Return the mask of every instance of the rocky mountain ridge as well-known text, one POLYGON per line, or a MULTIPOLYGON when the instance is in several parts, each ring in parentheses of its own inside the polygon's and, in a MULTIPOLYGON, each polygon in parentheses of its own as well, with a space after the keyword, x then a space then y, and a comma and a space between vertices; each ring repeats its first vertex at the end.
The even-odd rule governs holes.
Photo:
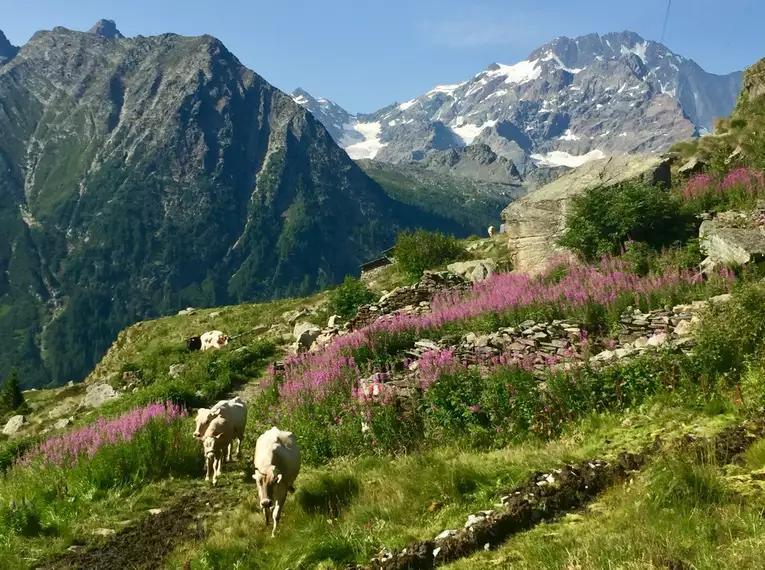
POLYGON ((293 92, 293 99, 313 113, 353 159, 370 158, 393 163, 424 159, 427 153, 483 143, 501 156, 513 161, 522 175, 534 170, 534 166, 576 166, 607 155, 663 151, 678 141, 712 131, 715 118, 729 115, 741 88, 741 71, 722 76, 706 73, 696 62, 673 53, 664 45, 646 40, 631 31, 602 35, 593 34, 572 39, 560 37, 532 52, 527 59, 513 65, 493 64, 471 78, 458 84, 437 86, 419 97, 367 114, 353 116, 327 99, 316 99, 302 89, 293 92))
POLYGON ((122 38, 113 22, 102 21, 89 34, 61 28, 38 32, 0 71, 0 192, 0 334, 18 340, 0 354, 0 378, 16 366, 26 387, 81 379, 110 345, 118 331, 137 320, 175 312, 181 308, 305 294, 338 281, 392 243, 399 229, 418 225, 458 232, 456 224, 393 200, 336 145, 324 127, 293 100, 247 68, 215 38, 174 36, 122 38))

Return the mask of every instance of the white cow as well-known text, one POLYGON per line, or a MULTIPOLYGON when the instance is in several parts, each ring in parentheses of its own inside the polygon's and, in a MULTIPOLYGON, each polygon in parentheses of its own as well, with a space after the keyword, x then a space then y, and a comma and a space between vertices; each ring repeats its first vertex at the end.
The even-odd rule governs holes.
POLYGON ((230 338, 222 332, 217 330, 215 331, 209 331, 200 335, 201 347, 202 351, 213 349, 219 349, 230 343, 230 338))
POLYGON ((222 400, 217 403, 210 409, 204 408, 197 409, 196 423, 195 430, 193 434, 194 438, 201 439, 210 424, 216 417, 223 417, 229 421, 232 427, 234 433, 226 455, 226 461, 231 461, 232 455, 233 440, 235 439, 237 444, 235 456, 239 458, 241 442, 244 435, 247 421, 247 408, 245 402, 238 396, 228 400, 222 400))
POLYGON ((216 486, 218 477, 222 474, 222 461, 227 449, 230 449, 232 438, 233 440, 234 430, 230 421, 223 417, 216 417, 210 422, 202 439, 204 452, 205 461, 206 481, 212 481, 212 485, 216 486))
POLYGON ((489 237, 493 237, 495 232, 495 229, 493 225, 488 227, 488 233, 489 237))
POLYGON ((266 527, 270 525, 270 519, 273 514, 273 524, 272 537, 274 536, 284 507, 288 492, 294 492, 294 483, 299 473, 301 464, 301 456, 297 441, 293 433, 273 427, 258 438, 255 449, 253 478, 257 483, 260 502, 264 512, 266 527))

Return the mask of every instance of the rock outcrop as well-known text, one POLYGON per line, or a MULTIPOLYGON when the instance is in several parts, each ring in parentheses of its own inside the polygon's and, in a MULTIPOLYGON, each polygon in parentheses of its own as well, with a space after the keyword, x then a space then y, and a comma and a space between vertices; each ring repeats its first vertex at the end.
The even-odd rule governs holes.
POLYGON ((93 384, 88 386, 84 397, 80 404, 80 408, 84 409, 100 407, 108 402, 118 399, 122 394, 116 391, 111 385, 103 383, 93 384))
POLYGON ((493 275, 497 269, 497 265, 495 261, 491 259, 485 259, 481 260, 474 260, 462 262, 458 262, 448 265, 447 269, 454 274, 461 276, 473 282, 478 282, 487 279, 493 275))
POLYGON ((619 156, 591 162, 573 170, 555 181, 532 192, 510 205, 502 212, 509 248, 513 256, 514 268, 520 271, 538 273, 544 269, 548 260, 563 251, 556 243, 565 228, 565 222, 573 198, 582 194, 589 188, 597 186, 612 186, 623 182, 639 180, 651 184, 661 183, 669 188, 671 182, 670 163, 665 157, 640 155, 636 156, 619 156))
POLYGON ((26 425, 27 421, 23 415, 17 415, 10 418, 3 429, 3 434, 10 436, 14 435, 26 425))
POLYGON ((700 246, 702 251, 707 257, 701 264, 706 271, 718 266, 734 264, 743 265, 765 259, 765 204, 759 203, 755 209, 748 213, 732 211, 722 212, 713 217, 702 222, 699 229, 700 246))
POLYGON ((89 31, 89 33, 96 34, 108 39, 123 39, 124 37, 117 28, 115 23, 113 20, 101 19, 89 31))

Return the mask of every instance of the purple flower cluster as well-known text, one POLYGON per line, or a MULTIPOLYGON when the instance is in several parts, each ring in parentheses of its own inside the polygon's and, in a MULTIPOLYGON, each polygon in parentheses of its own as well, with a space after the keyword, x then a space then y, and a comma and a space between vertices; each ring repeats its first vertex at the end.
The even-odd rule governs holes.
POLYGON ((693 176, 686 185, 683 191, 683 200, 687 202, 696 199, 714 196, 723 196, 730 193, 735 192, 751 197, 756 197, 765 193, 765 174, 761 171, 757 171, 744 167, 731 170, 721 181, 708 174, 701 174, 693 176))
MULTIPOLYGON (((594 305, 610 308, 624 295, 633 297, 636 304, 652 305, 652 300, 661 302, 669 296, 691 289, 703 281, 702 274, 692 271, 667 271, 659 275, 638 276, 628 271, 625 263, 617 258, 605 257, 598 264, 590 265, 570 260, 563 276, 557 279, 550 278, 559 266, 542 275, 534 276, 517 273, 498 274, 488 280, 474 284, 471 291, 464 295, 453 293, 442 294, 433 300, 431 313, 423 315, 397 314, 380 319, 368 327, 338 338, 316 352, 301 354, 285 360, 284 383, 280 391, 289 405, 320 401, 333 394, 357 394, 361 371, 351 354, 366 351, 373 358, 389 340, 399 334, 438 329, 456 321, 463 321, 493 313, 504 315, 520 310, 535 308, 551 310, 559 314, 572 315, 594 305)), ((424 355, 420 363, 422 380, 425 385, 433 382, 442 369, 460 366, 448 350, 424 355)), ((728 282, 732 277, 728 272, 721 277, 728 282)))
POLYGON ((59 467, 75 467, 78 461, 86 457, 90 459, 104 446, 131 441, 136 433, 154 419, 163 419, 167 423, 187 415, 186 411, 170 401, 163 403, 153 403, 141 408, 137 408, 115 419, 109 420, 100 418, 93 424, 75 430, 67 434, 49 439, 28 452, 17 461, 18 466, 28 466, 34 461, 40 459, 43 463, 54 464, 59 467))
POLYGON ((418 371, 421 388, 426 389, 444 373, 455 372, 463 368, 462 363, 455 358, 455 351, 451 349, 443 350, 432 350, 425 353, 420 357, 418 371))
POLYGON ((693 199, 702 197, 716 192, 719 187, 716 180, 712 175, 706 174, 697 174, 690 178, 685 187, 682 195, 685 202, 693 199))

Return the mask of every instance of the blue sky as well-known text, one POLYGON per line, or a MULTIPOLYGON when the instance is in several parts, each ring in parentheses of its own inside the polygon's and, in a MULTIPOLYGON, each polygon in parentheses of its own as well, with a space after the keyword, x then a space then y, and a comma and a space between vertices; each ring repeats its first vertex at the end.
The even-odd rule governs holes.
MULTIPOLYGON (((328 97, 352 112, 370 112, 392 102, 401 102, 428 90, 435 85, 458 82, 473 75, 492 62, 511 63, 524 59, 532 50, 556 36, 631 30, 658 42, 668 0, 329 0, 319 1, 297 0, 129 0, 10 0, 3 6, 0 27, 15 45, 24 44, 35 31, 59 25, 85 31, 100 18, 114 19, 122 33, 129 36, 171 32, 187 35, 211 34, 219 38, 243 63, 286 92, 300 86, 317 96, 328 97)), ((761 32, 765 14, 765 0, 673 0, 665 42, 674 52, 693 59, 710 72, 722 73, 744 68, 765 56, 765 37, 761 32)))

